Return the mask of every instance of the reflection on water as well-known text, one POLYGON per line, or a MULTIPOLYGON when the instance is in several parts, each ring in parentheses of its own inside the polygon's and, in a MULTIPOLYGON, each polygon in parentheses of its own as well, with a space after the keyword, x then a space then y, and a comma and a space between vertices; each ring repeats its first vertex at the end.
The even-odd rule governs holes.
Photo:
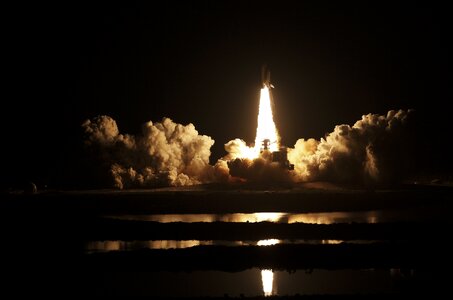
POLYGON ((278 244, 281 241, 277 239, 265 239, 267 240, 262 240, 258 241, 257 245, 260 246, 269 246, 278 244))
MULTIPOLYGON (((254 241, 250 240, 238 241, 214 240, 171 240, 125 241, 120 240, 108 241, 94 241, 87 243, 85 249, 87 253, 117 251, 128 251, 142 249, 179 249, 188 248, 196 246, 209 246, 213 245, 220 246, 228 246, 232 247, 237 246, 269 246, 279 244, 338 244, 344 242, 343 240, 285 240, 269 239, 267 240, 254 241)), ((346 242, 358 244, 356 243, 364 244, 376 242, 375 240, 352 240, 346 242)))
MULTIPOLYGON (((94 252, 122 251, 132 250, 145 248, 156 249, 187 248, 202 245, 216 245, 239 246, 249 245, 270 246, 282 243, 308 243, 331 244, 341 243, 341 240, 291 240, 265 239, 267 240, 251 241, 221 241, 181 240, 170 240, 148 241, 100 241, 90 242, 87 246, 87 251, 91 253, 94 252)), ((274 281, 274 272, 269 269, 263 269, 261 272, 262 290, 265 296, 270 296, 275 294, 274 281)), ((392 275, 397 272, 392 269, 392 275)))
MULTIPOLYGON (((263 270, 255 268, 237 272, 207 271, 178 272, 170 271, 142 272, 102 272, 102 280, 95 282, 104 296, 124 296, 199 297, 254 297, 262 295, 268 296, 275 295, 285 295, 292 296, 297 295, 368 294, 382 294, 408 292, 414 292, 418 288, 429 288, 430 283, 434 287, 434 275, 426 271, 418 272, 409 269, 407 273, 412 275, 403 278, 399 270, 379 269, 353 270, 349 269, 339 270, 331 270, 315 269, 308 272, 300 270, 294 272, 263 270)), ((99 277, 93 277, 97 281, 99 277)))
MULTIPOLYGON (((382 212, 376 211, 366 211, 364 212, 340 212, 318 213, 296 214, 288 214, 288 219, 287 223, 297 223, 320 224, 347 223, 377 223, 379 219, 383 219, 382 212)), ((389 221, 387 220, 383 221, 379 220, 382 222, 389 221)))
POLYGON ((273 285, 274 275, 273 271, 268 269, 265 269, 261 271, 262 282, 263 286, 263 290, 264 296, 269 296, 273 295, 273 285))
POLYGON ((88 243, 86 248, 88 252, 97 251, 103 252, 114 251, 125 250, 125 243, 127 242, 121 241, 97 241, 88 243))
POLYGON ((110 218, 125 220, 150 221, 163 223, 178 222, 192 223, 197 222, 232 222, 251 223, 269 221, 267 222, 289 223, 287 224, 296 223, 325 224, 342 223, 366 223, 391 222, 405 220, 410 220, 411 218, 420 218, 415 213, 413 216, 409 214, 401 215, 401 213, 389 211, 362 211, 360 212, 334 212, 312 213, 299 213, 301 214, 272 212, 248 213, 211 214, 164 214, 142 215, 127 215, 107 216, 110 218))
MULTIPOLYGON (((264 296, 272 296, 273 294, 274 272, 270 269, 263 269, 262 271, 261 269, 261 274, 263 289, 264 296)), ((281 242, 277 239, 265 239, 267 240, 262 240, 258 241, 257 245, 260 246, 268 246, 275 245, 281 242)))
MULTIPOLYGON (((344 240, 286 240, 268 239, 270 240, 252 241, 235 241, 213 240, 204 241, 200 240, 176 240, 142 241, 93 241, 87 243, 85 249, 87 253, 117 251, 127 251, 143 249, 181 249, 199 246, 226 246, 230 247, 245 246, 270 246, 278 244, 312 244, 310 245, 339 244, 345 242, 344 240)), ((377 242, 379 240, 348 240, 347 243, 358 244, 367 244, 377 242)))
MULTIPOLYGON (((98 252, 121 251, 126 251, 142 249, 173 249, 188 248, 201 245, 214 245, 213 241, 189 240, 160 240, 156 241, 95 241, 89 242, 86 246, 86 251, 89 253, 98 252)), ((229 242, 233 245, 234 242, 229 242)))
MULTIPOLYGON (((255 222, 262 222, 266 221, 271 222, 276 222, 281 219, 286 215, 285 213, 265 212, 261 213, 256 213, 250 214, 250 215, 254 215, 255 219, 254 223, 255 222)), ((243 219, 245 215, 249 215, 249 214, 241 214, 243 215, 242 217, 243 219)))

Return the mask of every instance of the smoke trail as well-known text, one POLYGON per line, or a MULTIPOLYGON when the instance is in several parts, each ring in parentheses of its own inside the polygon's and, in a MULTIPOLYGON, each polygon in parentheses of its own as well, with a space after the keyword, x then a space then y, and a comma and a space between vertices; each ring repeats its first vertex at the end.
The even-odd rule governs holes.
POLYGON ((148 122, 143 125, 141 136, 134 136, 120 133, 115 120, 107 116, 100 116, 90 120, 86 120, 82 125, 87 137, 86 143, 99 149, 102 160, 110 166, 110 172, 113 178, 115 186, 119 188, 192 185, 208 181, 212 177, 213 169, 209 164, 210 149, 214 142, 209 136, 199 135, 193 124, 183 125, 175 123, 170 118, 165 118, 159 123, 148 122))

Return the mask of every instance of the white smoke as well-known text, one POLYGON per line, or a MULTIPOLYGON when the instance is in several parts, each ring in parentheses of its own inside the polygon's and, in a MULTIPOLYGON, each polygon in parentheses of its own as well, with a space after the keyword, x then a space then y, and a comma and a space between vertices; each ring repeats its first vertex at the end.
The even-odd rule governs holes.
MULTIPOLYGON (((244 141, 236 139, 225 144, 225 149, 229 154, 223 158, 229 170, 229 175, 249 181, 302 182, 307 181, 326 180, 334 182, 369 184, 388 183, 399 179, 406 169, 410 158, 410 143, 406 142, 407 133, 406 126, 407 120, 412 111, 392 110, 385 115, 371 114, 365 115, 351 127, 350 125, 336 125, 334 131, 319 140, 311 139, 299 139, 293 148, 288 148, 288 161, 294 165, 294 171, 290 171, 273 162, 265 155, 255 159, 241 158, 241 153, 246 153, 248 148, 244 141)), ((225 168, 225 163, 220 164, 225 168)))
POLYGON ((410 157, 410 143, 406 140, 407 136, 406 123, 413 110, 405 111, 401 110, 397 111, 391 110, 385 115, 371 114, 365 115, 352 126, 346 125, 336 125, 334 130, 319 141, 312 139, 307 140, 299 139, 293 149, 288 150, 288 159, 295 167, 294 177, 296 181, 327 180, 341 182, 377 183, 395 180, 404 170, 407 166, 407 161, 410 157))
POLYGON ((110 171, 116 187, 120 188, 141 187, 193 185, 209 181, 212 177, 213 169, 209 164, 210 149, 214 142, 209 136, 199 135, 193 124, 183 125, 175 123, 170 118, 165 118, 160 122, 148 122, 143 125, 142 134, 138 136, 120 134, 115 120, 107 116, 100 116, 90 120, 86 120, 82 125, 87 137, 87 144, 98 147, 103 160, 110 165, 110 171))
POLYGON ((271 152, 267 151, 261 153, 259 157, 254 159, 248 158, 254 155, 254 147, 250 147, 246 145, 245 141, 238 139, 234 139, 225 144, 225 150, 229 153, 217 162, 216 167, 217 175, 219 171, 229 176, 223 176, 221 179, 231 181, 229 182, 242 181, 271 184, 275 183, 279 184, 283 182, 291 182, 291 177, 290 173, 276 162, 272 162, 271 152))
POLYGON ((254 148, 247 146, 243 140, 235 139, 225 144, 227 155, 217 161, 214 166, 209 165, 210 149, 215 141, 208 136, 200 135, 192 124, 184 125, 178 124, 167 118, 155 123, 151 122, 144 124, 141 135, 135 136, 120 133, 115 120, 107 116, 100 116, 84 122, 82 126, 87 136, 86 143, 97 149, 103 161, 107 164, 115 186, 119 188, 192 185, 213 182, 237 182, 282 183, 324 180, 336 182, 366 184, 387 183, 400 180, 411 161, 411 143, 407 141, 408 133, 407 123, 413 111, 393 110, 384 115, 372 114, 365 115, 353 125, 337 125, 332 132, 319 140, 311 139, 299 139, 293 148, 288 148, 288 161, 295 166, 292 172, 278 163, 273 162, 268 151, 263 152, 258 158, 253 159, 247 158, 254 148))

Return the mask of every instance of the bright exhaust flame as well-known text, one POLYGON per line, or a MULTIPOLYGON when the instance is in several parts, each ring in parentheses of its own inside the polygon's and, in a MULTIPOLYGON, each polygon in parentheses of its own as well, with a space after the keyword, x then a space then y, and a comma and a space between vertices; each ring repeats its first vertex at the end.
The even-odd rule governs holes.
POLYGON ((270 144, 269 145, 269 150, 273 152, 274 151, 278 151, 279 147, 278 142, 278 135, 275 123, 274 124, 269 87, 266 85, 261 89, 260 98, 258 118, 258 123, 254 150, 256 157, 258 157, 264 140, 268 139, 270 144))

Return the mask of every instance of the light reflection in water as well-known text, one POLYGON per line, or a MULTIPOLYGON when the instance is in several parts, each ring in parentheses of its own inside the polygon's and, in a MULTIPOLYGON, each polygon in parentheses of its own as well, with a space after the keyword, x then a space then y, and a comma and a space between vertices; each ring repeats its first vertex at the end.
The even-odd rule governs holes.
MULTIPOLYGON (((262 281, 263 289, 264 296, 269 296, 273 295, 273 290, 274 274, 272 270, 268 269, 262 269, 261 272, 262 281)), ((280 213, 262 213, 261 218, 266 220, 267 221, 276 222, 281 219, 284 214, 280 213)), ((275 245, 281 242, 277 239, 267 239, 265 240, 259 240, 257 244, 259 246, 268 246, 275 245)))
MULTIPOLYGON (((277 222, 283 217, 287 214, 283 213, 267 212, 266 212, 262 212, 264 213, 257 213, 251 214, 255 217, 255 221, 253 222, 261 222, 265 221, 272 222, 277 222)), ((247 214, 242 214, 245 215, 249 215, 247 214)), ((247 216, 243 216, 241 217, 245 217, 247 216)))
MULTIPOLYGON (((339 244, 345 242, 342 240, 321 240, 321 244, 339 244)), ((368 242, 373 242, 371 241, 365 241, 368 242)))
MULTIPOLYGON (((115 251, 122 250, 124 243, 123 241, 103 241, 102 244, 101 248, 105 251, 115 251)), ((93 243, 97 243, 99 242, 95 242, 93 243)), ((101 245, 97 245, 98 247, 101 245)))
MULTIPOLYGON (((274 284, 274 274, 272 270, 270 269, 264 269, 262 270, 261 271, 261 276, 264 296, 272 296, 274 291, 273 282, 274 284)), ((260 246, 268 246, 275 245, 281 242, 277 239, 265 239, 267 240, 262 240, 258 241, 257 245, 260 246)))
POLYGON ((201 245, 212 245, 212 241, 189 240, 160 240, 158 241, 148 241, 150 250, 151 249, 173 249, 184 248, 188 248, 201 245))
MULTIPOLYGON (((87 243, 85 248, 88 253, 116 251, 126 251, 142 249, 180 249, 198 246, 209 246, 213 245, 234 247, 237 246, 269 246, 279 244, 339 244, 345 242, 344 240, 286 240, 269 239, 260 241, 246 240, 238 240, 234 241, 220 240, 162 240, 128 241, 117 240, 109 241, 94 241, 87 243)), ((347 243, 362 244, 366 244, 376 242, 375 240, 352 240, 347 243)))
POLYGON ((257 245, 260 246, 269 246, 278 244, 280 241, 277 239, 265 239, 267 240, 262 240, 258 241, 257 245))
POLYGON ((366 211, 364 212, 339 212, 317 213, 295 214, 288 214, 287 216, 288 220, 287 223, 297 223, 320 224, 346 223, 358 222, 356 223, 377 223, 378 219, 381 213, 377 211, 366 211))
POLYGON ((261 273, 263 288, 264 296, 269 296, 273 295, 273 283, 274 275, 273 271, 268 269, 265 269, 261 271, 261 273))
POLYGON ((380 211, 363 211, 361 212, 333 212, 311 213, 301 213, 297 214, 291 213, 271 212, 249 213, 212 214, 165 214, 143 215, 131 215, 109 216, 113 218, 127 220, 150 221, 163 223, 180 222, 192 223, 197 222, 220 222, 247 223, 264 222, 293 223, 325 224, 342 223, 369 223, 386 222, 398 220, 402 216, 387 213, 387 215, 380 211))
MULTIPOLYGON (((198 240, 167 240, 133 241, 127 241, 118 240, 114 241, 95 241, 89 242, 86 246, 86 251, 89 253, 98 252, 121 251, 125 251, 141 249, 177 249, 188 248, 197 246, 202 245, 213 245, 215 241, 211 240, 206 241, 198 240)), ((238 245, 236 241, 224 241, 229 246, 233 246, 238 245)))
MULTIPOLYGON (((306 297, 311 298, 351 298, 350 295, 394 295, 399 296, 410 295, 414 293, 414 286, 419 285, 424 292, 429 287, 441 287, 440 280, 446 280, 445 273, 436 275, 433 271, 425 271, 419 275, 413 270, 389 270, 385 268, 370 269, 314 269, 309 272, 300 269, 294 272, 280 271, 267 272, 263 270, 253 268, 239 272, 211 271, 167 271, 137 272, 132 278, 138 280, 132 280, 130 272, 115 272, 114 276, 104 275, 105 289, 109 291, 103 295, 146 296, 177 298, 193 298, 238 299, 243 297, 256 299, 260 297, 268 299, 273 296, 280 295, 286 298, 302 298, 306 297), (410 289, 402 289, 402 284, 410 289), (317 297, 309 295, 322 295, 317 297)), ((430 293, 437 290, 429 288, 430 293)), ((92 280, 99 280, 96 276, 92 280)), ((91 282, 98 285, 97 281, 91 282)))

